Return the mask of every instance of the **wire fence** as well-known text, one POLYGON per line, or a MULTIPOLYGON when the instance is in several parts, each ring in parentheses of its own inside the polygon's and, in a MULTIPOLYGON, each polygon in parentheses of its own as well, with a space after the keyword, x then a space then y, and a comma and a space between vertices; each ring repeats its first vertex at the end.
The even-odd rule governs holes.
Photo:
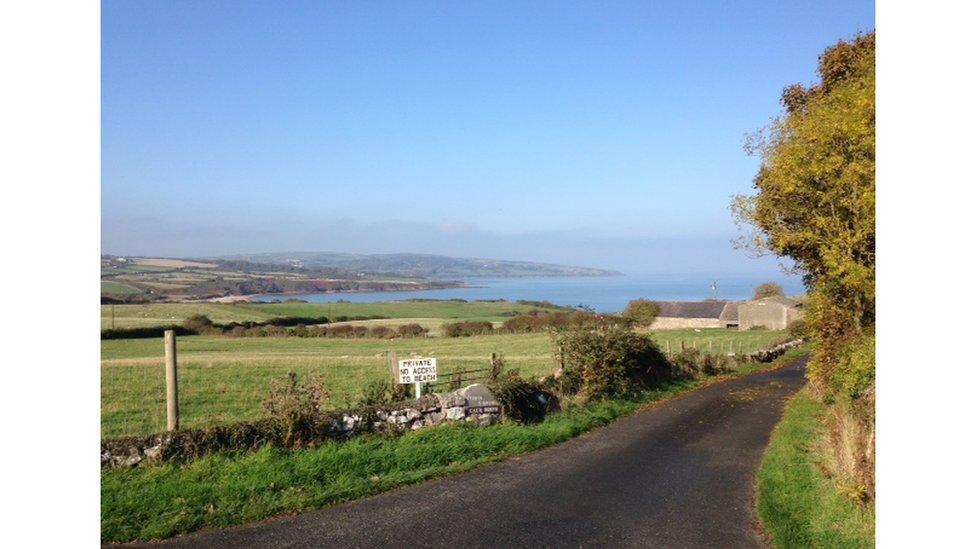
MULTIPOLYGON (((315 342, 296 348, 293 338, 249 338, 257 341, 229 338, 194 338, 180 341, 180 350, 185 343, 192 348, 186 353, 178 353, 178 374, 180 426, 186 428, 258 419, 267 415, 264 406, 274 380, 283 381, 293 372, 303 379, 318 375, 330 393, 327 407, 339 409, 356 407, 365 387, 373 381, 389 381, 391 376, 389 345, 381 341, 349 341, 346 346, 337 348, 334 342, 315 342)), ((111 352, 106 356, 104 344, 101 371, 101 433, 103 437, 144 435, 165 431, 167 427, 165 363, 162 340, 157 339, 108 342, 111 352)), ((500 356, 481 351, 485 347, 469 348, 469 343, 452 338, 429 338, 420 343, 401 343, 400 357, 425 356, 438 358, 438 380, 425 388, 425 392, 442 392, 483 381, 497 365, 500 356)), ((707 337, 667 337, 665 333, 651 334, 665 353, 673 354, 686 347, 716 354, 746 354, 769 347, 781 334, 739 332, 707 337)), ((524 375, 541 377, 555 368, 547 340, 532 348, 518 347, 508 341, 505 356, 524 375)), ((481 344, 491 346, 494 336, 486 336, 481 344)))

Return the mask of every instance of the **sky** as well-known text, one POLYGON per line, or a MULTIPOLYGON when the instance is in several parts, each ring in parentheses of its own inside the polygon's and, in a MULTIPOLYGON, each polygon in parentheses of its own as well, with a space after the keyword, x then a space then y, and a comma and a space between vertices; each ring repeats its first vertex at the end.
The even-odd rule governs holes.
POLYGON ((776 273, 780 259, 752 257, 729 244, 738 233, 727 208, 732 195, 749 192, 759 160, 742 152, 743 138, 780 114, 779 92, 788 84, 814 82, 817 55, 836 41, 874 28, 874 2, 339 2, 102 1, 102 253, 194 257, 281 251, 408 252, 537 261, 610 268, 630 273, 776 273))

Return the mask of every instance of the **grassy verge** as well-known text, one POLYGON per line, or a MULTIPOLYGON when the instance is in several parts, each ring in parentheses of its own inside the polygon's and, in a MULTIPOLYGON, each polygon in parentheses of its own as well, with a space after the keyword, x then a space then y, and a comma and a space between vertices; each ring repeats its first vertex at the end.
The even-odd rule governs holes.
POLYGON ((840 494, 831 480, 826 478, 819 467, 815 443, 822 435, 822 405, 813 399, 804 388, 787 406, 782 421, 776 428, 758 475, 757 504, 760 520, 774 547, 806 547, 857 548, 874 546, 874 509, 861 505, 840 494))
MULTIPOLYGON (((675 382, 628 399, 607 400, 574 407, 533 426, 505 423, 485 428, 457 425, 426 429, 396 437, 369 435, 341 443, 327 443, 312 449, 289 451, 267 447, 257 452, 212 455, 195 461, 125 469, 103 469, 101 483, 102 541, 125 541, 158 539, 207 527, 227 526, 266 518, 278 514, 312 509, 373 494, 398 486, 465 471, 480 465, 559 443, 591 429, 602 426, 645 405, 696 388, 717 378, 705 378, 675 382)), ((766 369, 772 365, 746 365, 728 377, 766 369)), ((781 360, 797 356, 796 349, 781 360)))

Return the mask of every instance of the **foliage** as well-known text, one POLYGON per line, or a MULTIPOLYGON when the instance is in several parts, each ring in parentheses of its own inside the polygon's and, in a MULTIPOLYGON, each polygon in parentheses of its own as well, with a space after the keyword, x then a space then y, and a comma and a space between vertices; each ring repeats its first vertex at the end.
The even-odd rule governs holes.
POLYGON ((502 406, 505 417, 520 423, 533 423, 541 421, 546 418, 548 414, 558 409, 558 399, 539 382, 525 379, 520 376, 518 370, 505 370, 490 378, 487 382, 487 387, 502 406))
POLYGON ((483 321, 463 321, 459 322, 451 322, 442 324, 442 334, 447 337, 464 337, 476 335, 483 335, 492 333, 494 328, 491 322, 483 321))
POLYGON ((561 390, 566 391, 577 391, 586 399, 598 398, 628 394, 638 389, 662 382, 671 378, 670 366, 659 348, 649 337, 618 326, 594 330, 582 328, 562 334, 556 339, 562 372, 561 390))
POLYGON ((410 385, 396 383, 389 379, 375 379, 366 383, 363 388, 357 403, 360 408, 366 408, 396 403, 406 400, 410 398, 410 385))
POLYGON ((753 293, 753 299, 761 299, 769 297, 784 296, 785 294, 782 286, 774 282, 765 282, 755 287, 753 293))
MULTIPOLYGON (((869 437, 853 445, 870 449, 870 458, 856 461, 864 467, 873 467, 873 397, 861 402, 865 395, 873 395, 874 355, 861 340, 874 329, 875 311, 875 35, 873 31, 829 47, 819 58, 819 82, 807 88, 796 84, 785 89, 782 98, 785 111, 764 133, 754 134, 747 143, 747 150, 761 156, 760 168, 754 180, 757 195, 735 197, 731 210, 745 232, 740 242, 750 248, 791 258, 804 276, 809 292, 805 318, 815 349, 807 371, 816 395, 829 404, 837 400, 840 412, 854 414, 849 421, 837 421, 835 425, 857 425, 851 431, 869 437)), ((837 461, 845 461, 851 443, 836 446, 837 461)), ((857 471, 854 478, 873 478, 873 471, 857 471)), ((833 432, 831 440, 844 440, 843 433, 833 432)))
POLYGON ((273 379, 269 396, 264 402, 264 406, 272 418, 281 422, 284 430, 284 444, 291 447, 300 446, 311 441, 304 439, 303 434, 307 433, 329 397, 329 393, 325 387, 324 380, 318 374, 309 374, 304 382, 300 382, 296 373, 290 371, 287 381, 283 383, 273 379))
POLYGON ((651 325, 660 313, 660 305, 653 301, 645 299, 636 299, 630 301, 623 312, 623 317, 627 318, 637 325, 643 326, 647 326, 651 325))
POLYGON ((787 333, 791 339, 806 339, 809 335, 809 326, 806 320, 801 318, 793 321, 787 327, 787 333))

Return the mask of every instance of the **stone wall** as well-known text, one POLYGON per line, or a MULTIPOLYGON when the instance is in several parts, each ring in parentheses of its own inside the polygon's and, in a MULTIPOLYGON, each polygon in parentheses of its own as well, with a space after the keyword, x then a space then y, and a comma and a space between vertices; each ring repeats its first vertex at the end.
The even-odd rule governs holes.
POLYGON ((657 317, 650 327, 652 329, 670 329, 693 328, 703 329, 704 328, 719 328, 724 327, 723 323, 717 318, 688 318, 666 317, 657 317))
MULTIPOLYGON (((313 418, 308 429, 311 442, 340 441, 363 433, 386 431, 406 432, 453 422, 487 426, 497 423, 502 417, 501 406, 489 390, 481 384, 474 384, 453 392, 425 395, 418 399, 356 411, 322 413, 313 418)), ((227 425, 218 425, 202 429, 187 429, 141 437, 124 437, 103 439, 101 443, 101 465, 106 466, 125 467, 174 459, 196 458, 213 452, 248 450, 255 449, 266 444, 283 445, 280 424, 270 418, 261 420, 227 425)))

